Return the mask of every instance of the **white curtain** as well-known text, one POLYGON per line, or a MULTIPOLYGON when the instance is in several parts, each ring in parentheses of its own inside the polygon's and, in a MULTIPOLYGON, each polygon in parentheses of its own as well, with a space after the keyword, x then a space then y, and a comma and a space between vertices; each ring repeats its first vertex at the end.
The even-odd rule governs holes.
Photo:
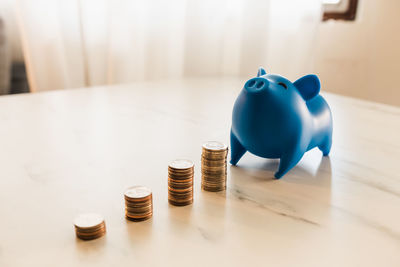
POLYGON ((157 79, 174 79, 196 76, 255 75, 258 66, 265 66, 268 72, 279 73, 293 79, 306 73, 312 72, 313 50, 316 29, 321 17, 321 4, 319 0, 150 0, 17 0, 17 16, 19 23, 30 85, 33 91, 37 91, 139 81, 157 79))

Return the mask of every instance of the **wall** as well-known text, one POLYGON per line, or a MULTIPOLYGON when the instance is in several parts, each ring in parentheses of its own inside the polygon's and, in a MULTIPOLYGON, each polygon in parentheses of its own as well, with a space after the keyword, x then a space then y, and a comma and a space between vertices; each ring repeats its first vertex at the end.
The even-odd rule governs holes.
MULTIPOLYGON (((315 60, 315 72, 320 76, 324 90, 336 93, 385 103, 400 106, 400 87, 398 79, 400 75, 400 0, 359 0, 357 18, 355 22, 332 21, 322 22, 318 30, 315 60)), ((12 57, 15 61, 21 61, 23 58, 17 24, 14 15, 15 0, 1 0, 0 14, 7 17, 8 25, 8 36, 11 43, 12 57)))
POLYGON ((315 70, 320 76, 324 90, 336 93, 394 105, 400 105, 400 14, 400 0, 359 0, 357 18, 355 22, 342 22, 330 21, 321 23, 318 34, 315 61, 315 70))

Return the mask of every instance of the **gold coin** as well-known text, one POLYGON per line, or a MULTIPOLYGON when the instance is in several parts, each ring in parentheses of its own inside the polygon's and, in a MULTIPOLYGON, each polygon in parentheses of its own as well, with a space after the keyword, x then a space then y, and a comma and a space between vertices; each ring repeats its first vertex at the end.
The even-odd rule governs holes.
POLYGON ((188 201, 192 199, 193 199, 193 194, 181 195, 183 196, 176 195, 172 195, 170 193, 168 198, 169 200, 178 201, 188 201))
POLYGON ((102 233, 106 232, 106 228, 104 227, 101 228, 97 230, 92 232, 88 232, 76 231, 77 235, 84 236, 92 236, 102 233))
POLYGON ((106 234, 105 230, 104 232, 99 233, 95 235, 82 235, 77 233, 76 236, 81 239, 86 241, 96 239, 101 237, 105 235, 106 234))
POLYGON ((203 149, 202 152, 201 157, 204 158, 212 160, 222 160, 226 159, 228 152, 228 150, 220 152, 213 152, 207 151, 203 149))
POLYGON ((171 205, 180 206, 184 206, 189 205, 193 203, 193 199, 182 201, 177 201, 169 199, 170 200, 168 200, 171 205))
POLYGON ((201 184, 204 185, 217 185, 215 186, 221 185, 226 183, 226 181, 224 180, 213 181, 203 180, 201 184))
POLYGON ((125 212, 128 212, 134 214, 145 214, 152 211, 153 210, 153 206, 146 207, 142 208, 134 208, 127 206, 125 206, 125 212))
POLYGON ((202 169, 211 167, 215 168, 216 166, 216 168, 225 169, 227 165, 227 162, 217 162, 219 161, 213 162, 206 162, 203 160, 201 164, 202 169))
POLYGON ((168 182, 183 184, 188 183, 193 183, 193 178, 183 179, 176 179, 169 177, 168 178, 168 182))
POLYGON ((201 183, 201 187, 203 190, 216 192, 217 191, 221 191, 226 189, 227 169, 227 161, 228 147, 224 144, 220 142, 216 141, 211 141, 206 143, 202 146, 201 169, 202 177, 201 183))
POLYGON ((75 226, 75 230, 78 232, 83 233, 92 233, 94 232, 102 229, 105 228, 105 224, 104 222, 99 225, 95 227, 91 228, 79 228, 75 226))
POLYGON ((216 187, 212 187, 202 186, 202 189, 206 191, 213 192, 217 192, 226 190, 226 186, 216 187))
POLYGON ((125 206, 133 208, 141 208, 150 207, 152 206, 152 202, 151 201, 147 202, 141 202, 139 206, 139 203, 135 202, 131 203, 133 202, 125 201, 125 206))
POLYGON ((193 191, 183 192, 178 192, 168 191, 168 196, 172 198, 191 198, 193 195, 193 191))
POLYGON ((194 174, 194 169, 190 169, 183 171, 171 170, 173 169, 168 169, 168 173, 169 175, 182 176, 189 176, 194 174))
POLYGON ((133 213, 125 212, 125 217, 130 220, 135 221, 142 221, 150 218, 153 214, 153 212, 152 211, 145 213, 141 214, 137 214, 133 213))
POLYGON ((172 175, 168 176, 169 179, 167 180, 171 180, 179 182, 183 182, 191 180, 193 180, 194 177, 192 176, 179 176, 181 177, 171 176, 172 175))
POLYGON ((174 188, 168 187, 169 192, 178 193, 184 193, 191 192, 193 191, 193 187, 183 188, 174 188))
POLYGON ((225 186, 226 184, 226 182, 224 181, 220 182, 205 182, 200 185, 204 186, 213 187, 218 187, 225 186))
POLYGON ((169 188, 176 189, 180 189, 178 190, 191 188, 193 187, 193 183, 187 184, 182 184, 169 182, 168 185, 169 188))

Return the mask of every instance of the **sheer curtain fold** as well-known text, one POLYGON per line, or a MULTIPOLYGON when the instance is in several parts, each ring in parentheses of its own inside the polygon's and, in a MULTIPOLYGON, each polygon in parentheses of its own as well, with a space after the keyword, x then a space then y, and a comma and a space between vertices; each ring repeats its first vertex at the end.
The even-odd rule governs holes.
POLYGON ((160 79, 172 79, 195 76, 251 75, 255 74, 259 65, 264 65, 269 72, 279 72, 293 79, 297 76, 312 71, 312 53, 315 34, 321 15, 319 0, 181 0, 164 1, 160 0, 73 0, 17 0, 17 13, 22 35, 24 54, 27 63, 30 85, 34 91, 160 79))

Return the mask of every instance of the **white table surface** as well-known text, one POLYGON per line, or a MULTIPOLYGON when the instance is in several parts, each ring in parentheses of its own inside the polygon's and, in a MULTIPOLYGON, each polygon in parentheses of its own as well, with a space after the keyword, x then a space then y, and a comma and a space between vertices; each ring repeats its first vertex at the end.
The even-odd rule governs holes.
POLYGON ((209 140, 219 140, 228 143, 233 102, 246 79, 210 79, 161 82, 56 91, 44 93, 0 97, 0 266, 276 266, 400 266, 400 109, 373 103, 328 94, 324 94, 332 108, 334 123, 333 147, 329 157, 322 158, 321 152, 316 149, 307 153, 299 164, 280 180, 272 178, 279 162, 246 154, 236 167, 228 166, 228 184, 226 192, 216 193, 205 192, 200 189, 200 158, 202 142, 209 140), (167 165, 171 160, 182 157, 192 159, 196 165, 194 204, 186 207, 171 207, 167 201, 167 165), (152 219, 141 223, 127 222, 124 217, 124 189, 133 185, 146 185, 153 190, 154 214, 152 219), (98 212, 104 215, 108 231, 105 237, 87 242, 76 239, 72 221, 81 212, 98 212))

